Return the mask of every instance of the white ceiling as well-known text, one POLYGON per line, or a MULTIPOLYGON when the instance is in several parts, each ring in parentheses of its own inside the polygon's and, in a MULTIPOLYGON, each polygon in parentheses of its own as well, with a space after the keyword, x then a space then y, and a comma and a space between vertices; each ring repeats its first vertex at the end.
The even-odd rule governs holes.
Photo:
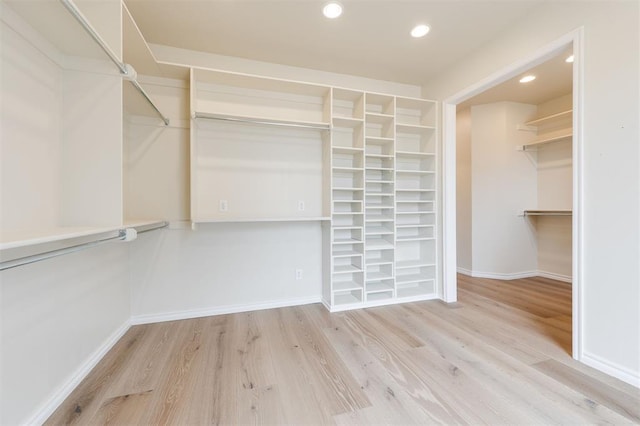
POLYGON ((148 42, 230 56, 412 84, 423 84, 490 40, 495 39, 546 0, 340 0, 344 7, 344 15, 334 20, 326 19, 320 11, 326 2, 317 0, 124 0, 148 42), (431 32, 423 39, 412 39, 409 34, 412 27, 420 23, 431 25, 431 32))
POLYGON ((536 105, 572 92, 573 76, 573 69, 572 64, 565 62, 566 58, 571 55, 573 49, 568 47, 565 51, 543 63, 472 98, 458 105, 458 109, 463 109, 475 105, 505 101, 525 103, 536 105), (519 83, 520 78, 530 74, 537 77, 534 81, 527 83, 519 83))

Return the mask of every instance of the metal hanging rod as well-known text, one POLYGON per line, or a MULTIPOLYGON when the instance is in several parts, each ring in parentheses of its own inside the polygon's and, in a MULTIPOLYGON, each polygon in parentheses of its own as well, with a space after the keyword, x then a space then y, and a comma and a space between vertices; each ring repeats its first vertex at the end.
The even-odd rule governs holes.
MULTIPOLYGON (((127 236, 127 229, 120 229, 116 231, 116 235, 88 242, 78 244, 63 248, 51 250, 46 252, 36 254, 22 257, 0 263, 0 271, 9 269, 37 262, 64 255, 84 250, 88 248, 95 247, 114 240, 125 240, 127 236)), ((141 230, 136 233, 139 234, 167 227, 169 222, 160 222, 162 223, 151 225, 144 225, 140 226, 141 230)))
POLYGON ((142 95, 149 103, 161 118, 166 126, 168 126, 170 122, 171 121, 160 112, 160 111, 149 97, 146 92, 142 87, 137 81, 138 80, 130 80, 130 81, 133 85, 142 95))
POLYGON ((243 123, 276 126, 298 128, 320 130, 331 130, 331 126, 329 124, 317 123, 300 123, 284 121, 263 119, 255 119, 242 117, 238 117, 214 114, 197 112, 193 113, 193 119, 205 119, 243 123))
POLYGON ((135 87, 151 105, 166 125, 169 125, 169 119, 162 114, 140 85, 135 78, 135 72, 132 72, 133 68, 122 62, 118 58, 95 30, 73 2, 72 0, 59 0, 63 5, 71 14, 91 37, 100 47, 109 58, 116 66, 122 75, 127 77, 135 87))
POLYGON ((0 263, 0 271, 9 269, 33 263, 68 254, 83 250, 87 248, 98 246, 110 241, 117 240, 124 240, 126 237, 126 230, 122 229, 117 231, 117 235, 115 236, 105 238, 60 249, 57 249, 46 252, 20 258, 0 263))
POLYGON ((525 210, 524 212, 524 216, 572 216, 572 211, 570 210, 525 210))

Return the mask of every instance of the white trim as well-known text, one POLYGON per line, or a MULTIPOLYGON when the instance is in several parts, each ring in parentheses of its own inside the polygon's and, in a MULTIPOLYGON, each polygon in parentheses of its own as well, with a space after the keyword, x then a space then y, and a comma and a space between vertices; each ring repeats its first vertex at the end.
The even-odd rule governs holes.
POLYGON ((583 352, 581 362, 604 373, 623 381, 640 389, 640 376, 637 371, 633 371, 629 369, 604 359, 586 351, 583 352))
POLYGON ((304 305, 318 303, 322 303, 321 296, 308 297, 280 300, 265 302, 260 302, 251 304, 227 305, 216 307, 169 312, 167 313, 149 314, 132 316, 131 321, 131 325, 149 324, 170 321, 196 318, 219 315, 245 312, 269 309, 304 305))
POLYGON ((570 283, 572 283, 572 277, 570 276, 543 271, 540 270, 534 271, 511 273, 481 272, 480 272, 458 267, 456 272, 470 277, 495 279, 502 280, 509 280, 536 277, 541 277, 555 280, 570 283))
POLYGON ((574 58, 573 71, 573 122, 574 126, 573 143, 573 265, 572 274, 573 278, 572 295, 573 316, 572 339, 574 359, 581 360, 583 352, 583 331, 582 291, 584 256, 583 244, 584 226, 582 215, 584 206, 583 147, 584 75, 583 55, 584 29, 580 27, 556 40, 455 94, 443 101, 443 160, 443 196, 444 202, 443 245, 444 296, 455 294, 457 282, 452 273, 457 270, 455 230, 456 226, 455 196, 456 162, 455 158, 456 144, 455 132, 456 118, 456 105, 529 69, 544 62, 560 53, 568 45, 573 44, 574 58))
POLYGON ((26 420, 21 424, 43 424, 86 377, 92 370, 124 335, 128 331, 132 324, 128 319, 116 330, 108 337, 106 341, 91 354, 68 378, 60 385, 56 391, 52 392, 50 397, 26 420))
POLYGON ((443 135, 442 182, 443 218, 442 222, 443 230, 443 258, 442 262, 443 272, 443 284, 442 297, 445 302, 452 303, 457 301, 457 243, 456 228, 457 216, 456 195, 457 191, 456 184, 456 106, 451 104, 443 104, 443 135))
POLYGON ((538 270, 536 275, 545 278, 551 279, 568 283, 572 283, 573 281, 572 277, 567 275, 559 274, 551 272, 538 270))
POLYGON ((573 32, 573 51, 574 55, 573 72, 573 139, 572 143, 573 163, 572 252, 572 277, 573 281, 572 292, 572 357, 581 362, 584 352, 584 302, 583 297, 584 267, 585 263, 584 252, 584 223, 583 219, 584 205, 584 149, 584 120, 583 116, 584 110, 584 30, 581 26, 573 32))
POLYGON ((502 273, 479 271, 470 271, 472 277, 477 278, 485 278, 501 280, 511 280, 527 278, 536 277, 539 271, 529 271, 510 273, 502 273))
POLYGON ((465 268, 459 267, 457 267, 457 271, 460 275, 461 274, 468 276, 473 277, 473 271, 465 268))

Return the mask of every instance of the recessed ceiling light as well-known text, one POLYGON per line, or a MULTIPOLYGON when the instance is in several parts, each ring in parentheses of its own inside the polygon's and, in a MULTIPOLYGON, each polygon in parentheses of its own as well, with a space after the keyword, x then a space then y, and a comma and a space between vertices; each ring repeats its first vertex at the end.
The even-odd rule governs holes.
POLYGON ((339 17, 342 14, 343 8, 341 4, 337 2, 330 2, 325 5, 323 9, 323 13, 325 17, 332 19, 339 17))
POLYGON ((520 82, 521 83, 527 83, 532 81, 536 79, 537 78, 533 75, 528 75, 523 77, 519 80, 520 82))
POLYGON ((412 37, 417 38, 419 38, 425 36, 430 30, 429 26, 422 24, 418 25, 412 29, 411 33, 412 37))
POLYGON ((571 55, 565 59, 565 62, 569 63, 573 63, 574 61, 574 55, 571 55))

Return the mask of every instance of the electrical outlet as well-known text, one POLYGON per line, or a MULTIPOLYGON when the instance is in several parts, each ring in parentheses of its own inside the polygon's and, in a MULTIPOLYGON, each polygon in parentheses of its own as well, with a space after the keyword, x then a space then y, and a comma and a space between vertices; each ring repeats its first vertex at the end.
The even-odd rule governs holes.
POLYGON ((219 211, 222 212, 227 212, 228 210, 228 201, 226 200, 220 200, 219 203, 219 211))
POLYGON ((299 200, 298 203, 298 211, 304 211, 305 209, 305 202, 301 200, 299 200))
POLYGON ((296 280, 302 280, 303 278, 303 270, 301 269, 296 269, 295 272, 295 276, 296 280))

